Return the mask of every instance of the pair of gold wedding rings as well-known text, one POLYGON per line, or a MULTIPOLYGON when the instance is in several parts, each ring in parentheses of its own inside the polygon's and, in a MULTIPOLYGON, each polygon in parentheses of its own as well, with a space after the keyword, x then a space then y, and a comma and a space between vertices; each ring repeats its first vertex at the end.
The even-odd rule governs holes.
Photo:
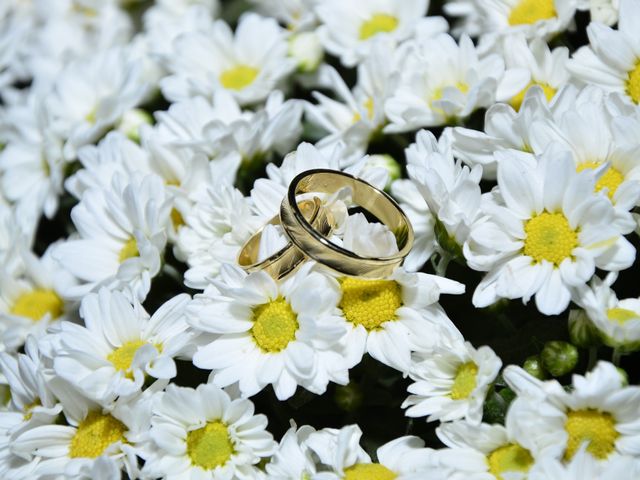
POLYGON ((341 171, 322 169, 316 169, 300 173, 292 181, 278 213, 268 224, 281 225, 290 242, 286 246, 263 261, 257 262, 260 241, 264 227, 257 231, 241 248, 237 262, 247 272, 264 271, 278 281, 293 272, 307 259, 311 259, 343 275, 367 278, 386 278, 400 265, 412 247, 415 235, 409 220, 398 204, 386 193, 363 180, 341 171), (394 235, 398 246, 398 253, 391 256, 377 258, 360 256, 330 241, 329 237, 336 227, 333 215, 317 196, 299 201, 299 197, 307 197, 311 194, 333 194, 345 188, 350 189, 352 201, 387 226, 394 235))

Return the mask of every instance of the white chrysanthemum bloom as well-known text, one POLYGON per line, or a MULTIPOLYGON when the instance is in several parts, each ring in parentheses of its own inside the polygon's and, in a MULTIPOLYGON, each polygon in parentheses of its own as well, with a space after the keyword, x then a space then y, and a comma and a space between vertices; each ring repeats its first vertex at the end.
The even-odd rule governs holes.
POLYGON ((589 8, 592 21, 602 23, 611 26, 618 23, 619 13, 619 8, 620 4, 619 0, 590 0, 589 4, 589 8))
POLYGON ((267 178, 260 178, 255 181, 251 194, 251 199, 254 205, 254 211, 267 221, 279 212, 280 205, 287 192, 290 182, 300 173, 314 169, 323 169, 342 170, 366 181, 380 189, 384 188, 389 178, 388 170, 380 167, 367 165, 368 156, 363 157, 359 154, 349 155, 345 146, 341 141, 324 149, 319 149, 308 143, 301 143, 296 150, 285 157, 280 167, 273 164, 268 164, 266 170, 267 178))
POLYGON ((313 92, 314 96, 319 103, 315 105, 308 104, 306 110, 308 119, 314 124, 327 131, 328 135, 321 139, 317 145, 321 148, 343 140, 350 152, 365 152, 372 136, 380 132, 386 121, 384 106, 387 99, 394 91, 396 72, 389 63, 393 56, 393 50, 388 43, 380 41, 374 43, 370 56, 358 66, 358 81, 352 92, 335 69, 328 67, 323 74, 330 86, 336 93, 340 101, 330 98, 319 92, 313 92))
POLYGON ((305 31, 313 27, 317 22, 315 14, 313 10, 313 1, 305 0, 250 0, 256 7, 259 13, 273 17, 282 23, 286 25, 287 29, 293 32, 298 32, 305 31))
POLYGON ((345 327, 335 312, 339 294, 326 276, 311 271, 312 264, 308 264, 282 283, 278 283, 262 271, 247 275, 241 268, 224 265, 218 278, 203 294, 196 296, 188 311, 188 321, 196 330, 216 334, 216 338, 206 345, 199 348, 192 360, 197 367, 212 370, 211 381, 222 387, 237 383, 243 396, 252 396, 271 384, 278 399, 285 400, 294 394, 298 385, 316 394, 324 393, 330 380, 343 385, 348 382, 348 371, 358 360, 345 356, 345 327))
POLYGON ((463 34, 459 44, 448 34, 441 34, 435 37, 406 43, 398 50, 398 55, 404 56, 405 60, 400 67, 400 80, 396 91, 386 102, 385 111, 390 123, 384 130, 390 132, 406 132, 422 127, 439 126, 465 118, 478 108, 487 107, 495 102, 497 94, 501 96, 498 86, 503 81, 503 77, 507 78, 506 89, 510 92, 517 93, 517 84, 512 87, 510 79, 504 76, 505 70, 503 58, 496 54, 480 57, 469 37, 463 34))
POLYGON ((588 170, 599 170, 595 191, 606 191, 607 197, 614 206, 616 227, 623 233, 630 233, 636 227, 630 211, 640 203, 640 149, 637 142, 631 145, 626 139, 631 132, 627 131, 630 122, 634 122, 634 118, 620 115, 612 111, 612 104, 616 100, 611 96, 606 96, 602 90, 593 86, 588 86, 577 93, 571 105, 566 104, 563 97, 572 98, 571 88, 567 89, 566 95, 560 95, 554 109, 554 120, 538 119, 530 126, 531 136, 536 138, 537 145, 546 145, 555 142, 571 152, 576 166, 577 171, 588 170))
POLYGON ((151 279, 159 273, 170 219, 170 202, 163 183, 157 175, 124 177, 116 174, 109 190, 92 189, 85 192, 80 203, 72 209, 71 218, 79 233, 79 238, 71 238, 56 246, 52 254, 61 266, 77 278, 79 285, 66 289, 63 294, 71 298, 79 298, 102 286, 125 292, 130 297, 143 301, 150 289, 151 279))
POLYGON ((609 92, 618 92, 626 97, 629 102, 640 104, 640 33, 637 27, 640 22, 640 5, 634 0, 621 0, 619 17, 618 30, 614 30, 606 25, 596 22, 591 22, 587 28, 590 45, 577 50, 568 64, 568 68, 577 79, 589 84, 594 84, 609 92))
POLYGON ((576 172, 575 164, 568 152, 550 149, 538 157, 514 151, 495 152, 500 156, 498 168, 498 190, 492 200, 485 199, 482 208, 485 215, 474 224, 463 250, 469 266, 474 269, 488 272, 474 292, 473 303, 476 307, 486 307, 501 298, 522 298, 525 303, 534 295, 538 310, 547 315, 558 314, 566 309, 570 301, 570 288, 585 284, 595 272, 596 267, 609 271, 618 271, 629 267, 635 259, 635 249, 623 236, 615 223, 615 212, 609 200, 602 193, 594 194, 596 179, 591 171, 576 172))
POLYGON ((135 445, 140 441, 144 432, 148 427, 149 398, 144 396, 126 402, 120 401, 108 410, 82 396, 79 392, 58 377, 49 382, 51 387, 55 384, 54 394, 60 399, 66 424, 55 424, 36 426, 17 435, 12 439, 11 449, 14 454, 32 462, 35 466, 34 477, 39 478, 101 479, 117 478, 123 469, 130 478, 136 478, 138 470, 135 445))
POLYGON ((589 286, 584 286, 573 293, 573 301, 584 309, 589 319, 601 333, 602 339, 606 345, 624 350, 636 350, 640 345, 640 298, 630 298, 619 300, 614 290, 610 288, 617 278, 617 273, 609 273, 603 281, 595 276, 589 286))
POLYGON ((522 34, 528 39, 539 38, 546 40, 557 34, 566 30, 571 26, 576 10, 580 4, 580 0, 494 0, 490 1, 474 0, 474 6, 481 18, 481 42, 489 48, 494 45, 496 41, 502 37, 513 34, 522 34))
POLYGON ((313 478, 317 471, 315 458, 312 451, 306 443, 308 437, 316 431, 313 427, 307 425, 297 428, 292 420, 292 426, 284 435, 270 461, 265 468, 269 478, 276 480, 295 480, 309 478, 313 478))
POLYGON ((40 103, 42 99, 40 90, 34 87, 27 95, 12 95, 6 99, 7 104, 0 112, 0 143, 6 143, 0 150, 0 186, 6 199, 17 205, 21 224, 37 223, 43 213, 47 218, 52 218, 58 210, 59 197, 64 193, 62 186, 65 164, 62 157, 62 141, 55 136, 47 125, 40 103))
POLYGON ((547 102, 550 102, 558 91, 570 81, 570 74, 567 68, 567 62, 569 58, 569 49, 565 47, 558 47, 551 50, 545 41, 540 38, 534 38, 529 44, 523 35, 513 35, 502 40, 501 49, 504 56, 507 68, 518 70, 519 83, 521 87, 517 94, 508 101, 517 112, 520 108, 526 93, 532 86, 536 85, 543 89, 547 102))
POLYGON ((527 480, 527 472, 531 469, 537 455, 536 446, 528 441, 528 437, 521 432, 516 430, 513 425, 513 416, 507 411, 505 426, 498 424, 490 425, 485 423, 475 424, 462 420, 441 424, 436 430, 437 437, 449 448, 437 451, 433 455, 439 464, 450 469, 462 478, 495 479, 509 478, 515 480, 527 480))
POLYGON ((254 415, 254 406, 251 401, 232 397, 226 392, 211 384, 204 384, 195 389, 170 385, 160 394, 153 407, 148 445, 139 452, 146 462, 142 472, 150 478, 165 477, 170 479, 187 478, 199 478, 205 480, 237 479, 244 480, 262 478, 262 474, 257 465, 263 458, 268 457, 274 452, 276 445, 270 433, 266 431, 267 419, 263 414, 254 415))
POLYGON ((184 275, 185 284, 192 288, 204 290, 219 273, 222 263, 235 263, 242 246, 265 222, 251 212, 251 202, 238 190, 224 184, 211 187, 196 201, 191 210, 184 218, 184 226, 180 229, 176 244, 189 267, 184 275))
POLYGON ((437 420, 445 422, 464 418, 472 424, 477 425, 481 422, 485 398, 503 363, 489 346, 483 346, 477 349, 463 339, 460 333, 450 328, 441 335, 439 342, 431 348, 414 354, 410 376, 415 382, 408 387, 408 392, 411 393, 403 403, 402 408, 408 408, 405 414, 410 417, 427 417, 428 422, 437 420))
POLYGON ((616 456, 605 462, 601 462, 591 456, 584 447, 580 449, 567 464, 550 455, 540 459, 529 472, 527 480, 634 480, 640 476, 640 467, 636 457, 628 456, 616 456))
MULTIPOLYGON (((539 119, 552 121, 552 115, 543 90, 538 86, 534 86, 528 89, 518 111, 514 110, 510 105, 499 103, 492 106, 486 112, 484 123, 484 131, 479 131, 462 127, 454 127, 447 131, 451 138, 453 152, 455 156, 471 166, 478 164, 482 166, 483 179, 495 180, 497 173, 497 159, 493 152, 501 150, 518 150, 524 152, 531 152, 542 153, 548 144, 538 140, 531 128, 533 122, 539 119)), ((557 97, 562 97, 562 91, 557 97)))
POLYGON ((363 60, 370 54, 373 41, 376 37, 385 37, 397 44, 415 35, 419 29, 426 36, 446 31, 447 25, 445 20, 440 17, 423 18, 428 9, 429 0, 377 0, 373 1, 359 0, 351 0, 344 2, 337 0, 331 0, 322 2, 316 2, 315 11, 322 24, 318 31, 326 50, 339 57, 343 65, 351 68, 363 60))
POLYGON ((370 456, 358 445, 363 431, 356 425, 349 425, 338 430, 327 428, 310 434, 305 443, 318 457, 323 469, 328 470, 317 474, 312 478, 320 480, 357 480, 374 479, 378 480, 406 479, 415 474, 420 473, 427 476, 421 478, 431 478, 429 466, 430 450, 424 447, 424 441, 414 436, 404 436, 391 441, 378 448, 376 452, 378 462, 372 462, 370 456))
MULTIPOLYGON (((406 149, 407 169, 410 178, 426 203, 435 220, 435 234, 441 248, 453 253, 461 254, 461 246, 466 242, 473 222, 480 216, 481 192, 479 184, 482 176, 482 166, 476 165, 471 169, 454 159, 451 147, 451 141, 449 135, 442 135, 439 141, 428 130, 421 130, 416 137, 416 143, 406 149)), ((432 238, 433 232, 424 232, 427 237, 432 238)))
POLYGON ((166 66, 173 73, 159 82, 165 98, 175 102, 198 96, 213 98, 215 91, 224 90, 230 92, 241 106, 262 101, 288 76, 295 67, 295 62, 287 56, 286 32, 272 18, 264 18, 254 13, 248 13, 241 17, 234 35, 228 24, 221 20, 214 22, 206 31, 186 32, 174 41, 172 52, 165 59, 166 66))
POLYGON ((613 364, 601 361, 585 376, 573 375, 571 391, 567 391, 555 380, 543 382, 534 378, 519 367, 509 366, 503 371, 504 378, 518 396, 511 405, 515 428, 533 442, 541 445, 540 457, 562 458, 566 461, 570 460, 586 442, 586 450, 592 456, 600 460, 614 459, 620 455, 637 456, 640 452, 640 425, 637 420, 640 413, 640 386, 624 386, 623 377, 613 364))
POLYGON ((78 147, 95 142, 120 120, 124 113, 139 105, 148 93, 150 86, 144 73, 143 66, 132 49, 116 48, 97 53, 86 59, 75 61, 63 69, 57 77, 51 92, 45 99, 45 107, 52 130, 60 137, 65 139, 64 155, 67 160, 73 160, 76 156, 78 147))
POLYGON ((167 112, 155 112, 158 123, 154 131, 159 142, 187 150, 187 154, 202 153, 212 160, 212 177, 216 182, 221 181, 231 184, 235 182, 238 170, 258 162, 266 162, 274 152, 281 156, 287 153, 295 146, 302 131, 301 118, 304 104, 297 100, 284 100, 284 95, 279 91, 271 92, 268 96, 264 107, 256 111, 243 111, 230 93, 225 91, 219 91, 214 94, 213 104, 201 97, 189 99, 172 104, 167 112))
POLYGON ((144 309, 136 300, 133 305, 119 292, 112 292, 102 288, 98 293, 90 293, 83 298, 80 310, 85 326, 65 322, 61 324, 59 330, 48 339, 52 347, 51 353, 55 372, 75 386, 88 397, 106 406, 118 398, 129 398, 141 391, 147 375, 157 379, 172 379, 176 374, 175 358, 189 358, 194 348, 189 345, 193 338, 184 317, 184 310, 191 297, 185 294, 178 295, 164 304, 150 317, 144 309))
POLYGON ((15 11, 10 2, 4 2, 0 9, 0 90, 3 90, 17 79, 25 75, 21 70, 20 53, 29 34, 31 32, 33 20, 27 15, 21 15, 15 11))
POLYGON ((41 258, 37 258, 32 252, 23 247, 17 246, 13 253, 19 258, 15 271, 6 270, 10 265, 0 269, 0 320, 2 324, 0 328, 1 350, 15 351, 22 347, 26 339, 30 335, 40 338, 50 326, 64 320, 71 320, 76 307, 70 302, 63 300, 63 293, 75 285, 74 279, 68 272, 61 270, 52 256, 52 252, 58 246, 54 243, 41 258))

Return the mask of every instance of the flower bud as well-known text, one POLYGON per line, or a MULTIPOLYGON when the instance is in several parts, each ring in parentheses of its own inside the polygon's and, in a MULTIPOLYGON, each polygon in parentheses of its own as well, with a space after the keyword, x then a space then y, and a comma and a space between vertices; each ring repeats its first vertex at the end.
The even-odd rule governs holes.
POLYGON ((544 380, 548 377, 547 373, 543 367, 540 357, 538 355, 534 355, 527 358, 523 364, 523 369, 528 373, 534 377, 540 380, 544 380))
POLYGON ((454 236, 450 235, 445 226, 438 218, 436 218, 434 230, 436 235, 436 239, 441 248, 455 259, 464 260, 464 257, 461 246, 457 242, 454 236))
POLYGON ((571 310, 569 314, 568 326, 571 344, 581 348, 589 348, 595 346, 599 346, 601 343, 599 331, 590 320, 585 311, 580 309, 581 310, 571 310))
POLYGON ((297 61, 297 65, 299 70, 304 73, 309 73, 315 71, 319 66, 323 60, 324 56, 324 50, 316 32, 303 32, 290 36, 288 54, 297 61))
POLYGON ((146 124, 152 124, 153 122, 151 115, 142 109, 131 109, 124 114, 116 129, 118 131, 124 134, 128 138, 133 141, 139 143, 140 139, 140 126, 146 124))
POLYGON ((546 343, 540 355, 543 368, 549 372, 553 377, 559 377, 568 374, 576 367, 579 357, 577 348, 573 345, 569 343, 561 341, 551 341, 546 343))
POLYGON ((389 178, 385 186, 385 190, 389 189, 393 181, 398 180, 401 176, 401 169, 400 165, 391 155, 385 154, 373 154, 375 155, 370 155, 366 164, 366 168, 382 168, 386 169, 389 175, 389 178))

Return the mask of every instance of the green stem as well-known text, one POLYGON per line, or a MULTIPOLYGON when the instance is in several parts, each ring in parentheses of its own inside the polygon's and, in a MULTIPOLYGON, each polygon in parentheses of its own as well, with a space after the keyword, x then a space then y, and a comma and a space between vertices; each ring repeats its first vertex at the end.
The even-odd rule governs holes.
POLYGON ((439 260, 435 267, 436 275, 444 277, 446 273, 447 268, 452 258, 452 257, 447 251, 443 251, 439 260))
POLYGON ((612 357, 612 362, 615 366, 619 366, 622 353, 618 348, 614 348, 613 350, 612 357))
POLYGON ((588 360, 587 371, 588 371, 592 370, 596 363, 598 358, 597 357, 598 346, 593 346, 589 348, 589 355, 588 360))

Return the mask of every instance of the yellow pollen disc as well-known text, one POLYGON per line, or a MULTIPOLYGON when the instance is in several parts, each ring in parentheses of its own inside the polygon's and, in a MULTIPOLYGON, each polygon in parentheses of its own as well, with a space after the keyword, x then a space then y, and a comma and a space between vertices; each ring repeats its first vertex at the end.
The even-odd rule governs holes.
POLYGON ((611 321, 623 325, 627 322, 634 319, 639 319, 640 315, 634 311, 622 308, 613 308, 607 310, 607 318, 611 321))
POLYGON ((132 377, 129 371, 136 352, 142 346, 148 343, 142 340, 138 340, 126 343, 112 352, 107 356, 107 360, 111 362, 117 370, 120 370, 126 372, 128 377, 132 377))
POLYGON ((139 252, 135 238, 131 238, 126 242, 122 248, 119 253, 119 262, 122 263, 127 259, 139 256, 139 252))
POLYGON ((33 408, 37 407, 42 405, 40 399, 36 398, 33 402, 29 404, 24 407, 24 413, 23 418, 26 422, 27 421, 31 419, 33 414, 32 412, 33 408))
POLYGON ((190 458, 193 465, 200 467, 206 470, 210 470, 223 465, 229 460, 234 452, 232 442, 229 436, 228 430, 226 425, 218 420, 213 422, 209 422, 202 428, 188 432, 186 441, 187 445, 187 453, 190 458))
POLYGON ((110 415, 105 415, 94 411, 89 413, 85 419, 80 423, 76 432, 71 441, 69 455, 72 458, 84 457, 89 458, 95 458, 101 455, 109 446, 118 441, 125 441, 124 435, 127 430, 126 426, 121 422, 110 415))
POLYGON ((455 87, 457 89, 461 92, 466 94, 469 90, 469 86, 463 82, 458 82, 453 85, 446 85, 441 87, 434 90, 432 95, 431 102, 439 100, 443 98, 445 88, 451 87, 455 87))
MULTIPOLYGON (((604 188, 608 188, 608 197, 612 200, 619 186, 624 180, 624 175, 618 170, 612 166, 609 167, 596 183, 595 190, 597 192, 604 188)), ((600 162, 585 162, 577 166, 577 171, 579 172, 588 169, 594 169, 599 167, 603 164, 600 162)))
POLYGON ((270 302, 258 306, 253 309, 253 314, 254 324, 251 331, 255 342, 263 352, 269 352, 273 353, 283 351, 294 338, 299 327, 296 314, 288 303, 284 298, 280 297, 270 302))
POLYGON ((380 33, 389 33, 395 31, 398 25, 398 19, 394 16, 382 13, 375 14, 368 20, 363 23, 360 28, 359 35, 360 40, 366 40, 380 33))
POLYGON ((533 24, 542 20, 548 20, 557 16, 554 0, 521 0, 511 11, 508 20, 509 24, 513 26, 527 24, 533 24))
POLYGON ((640 104, 640 59, 634 69, 629 72, 626 88, 627 92, 635 104, 640 104))
POLYGON ((585 410, 568 411, 567 415, 567 419, 565 423, 565 429, 568 434, 568 439, 565 454, 565 460, 570 460, 584 442, 588 443, 587 450, 595 457, 599 459, 605 459, 615 450, 615 442, 619 435, 615 428, 615 420, 610 413, 602 412, 595 410, 587 409, 585 410))
POLYGON ((562 213, 552 213, 544 212, 539 215, 528 220, 525 225, 525 232, 526 236, 524 248, 524 254, 531 257, 538 263, 546 260, 557 266, 566 258, 570 258, 573 250, 578 244, 577 232, 571 228, 567 219, 562 213))
POLYGON ((224 88, 237 91, 242 90, 253 83, 258 75, 259 71, 258 69, 245 65, 239 65, 223 72, 220 77, 221 84, 224 88))
MULTIPOLYGON (((374 102, 372 97, 369 97, 364 103, 363 105, 365 108, 367 112, 367 116, 369 120, 372 120, 374 116, 374 102)), ((357 123, 358 121, 362 120, 362 115, 358 112, 356 112, 353 117, 353 123, 357 123)))
POLYGON ((173 226, 177 229, 182 226, 185 225, 184 219, 180 212, 177 209, 173 208, 170 213, 170 216, 173 226))
POLYGON ((396 311, 403 305, 401 287, 397 282, 390 280, 365 280, 353 278, 344 278, 340 280, 342 296, 339 306, 342 310, 347 320, 356 325, 361 325, 370 331, 380 328, 383 323, 397 319, 396 311))
POLYGON ((504 480, 501 474, 509 472, 528 472, 534 461, 532 456, 528 450, 517 444, 508 444, 494 450, 486 457, 489 465, 489 471, 495 476, 497 480, 504 480))
POLYGON ((536 85, 541 87, 547 100, 550 101, 555 95, 557 90, 547 84, 535 82, 531 81, 528 85, 509 101, 510 105, 517 111, 519 110, 524 100, 526 94, 531 87, 536 85))
POLYGON ((20 295, 10 310, 11 314, 32 319, 34 321, 40 321, 48 312, 53 320, 62 315, 64 310, 64 301, 52 290, 37 289, 20 295))
POLYGON ((398 475, 383 465, 376 463, 363 464, 354 465, 344 470, 345 474, 344 480, 394 480, 398 475))
POLYGON ((468 398, 476 387, 477 381, 478 366, 473 362, 467 362, 459 366, 455 376, 453 387, 452 387, 450 397, 454 400, 459 400, 468 398))

